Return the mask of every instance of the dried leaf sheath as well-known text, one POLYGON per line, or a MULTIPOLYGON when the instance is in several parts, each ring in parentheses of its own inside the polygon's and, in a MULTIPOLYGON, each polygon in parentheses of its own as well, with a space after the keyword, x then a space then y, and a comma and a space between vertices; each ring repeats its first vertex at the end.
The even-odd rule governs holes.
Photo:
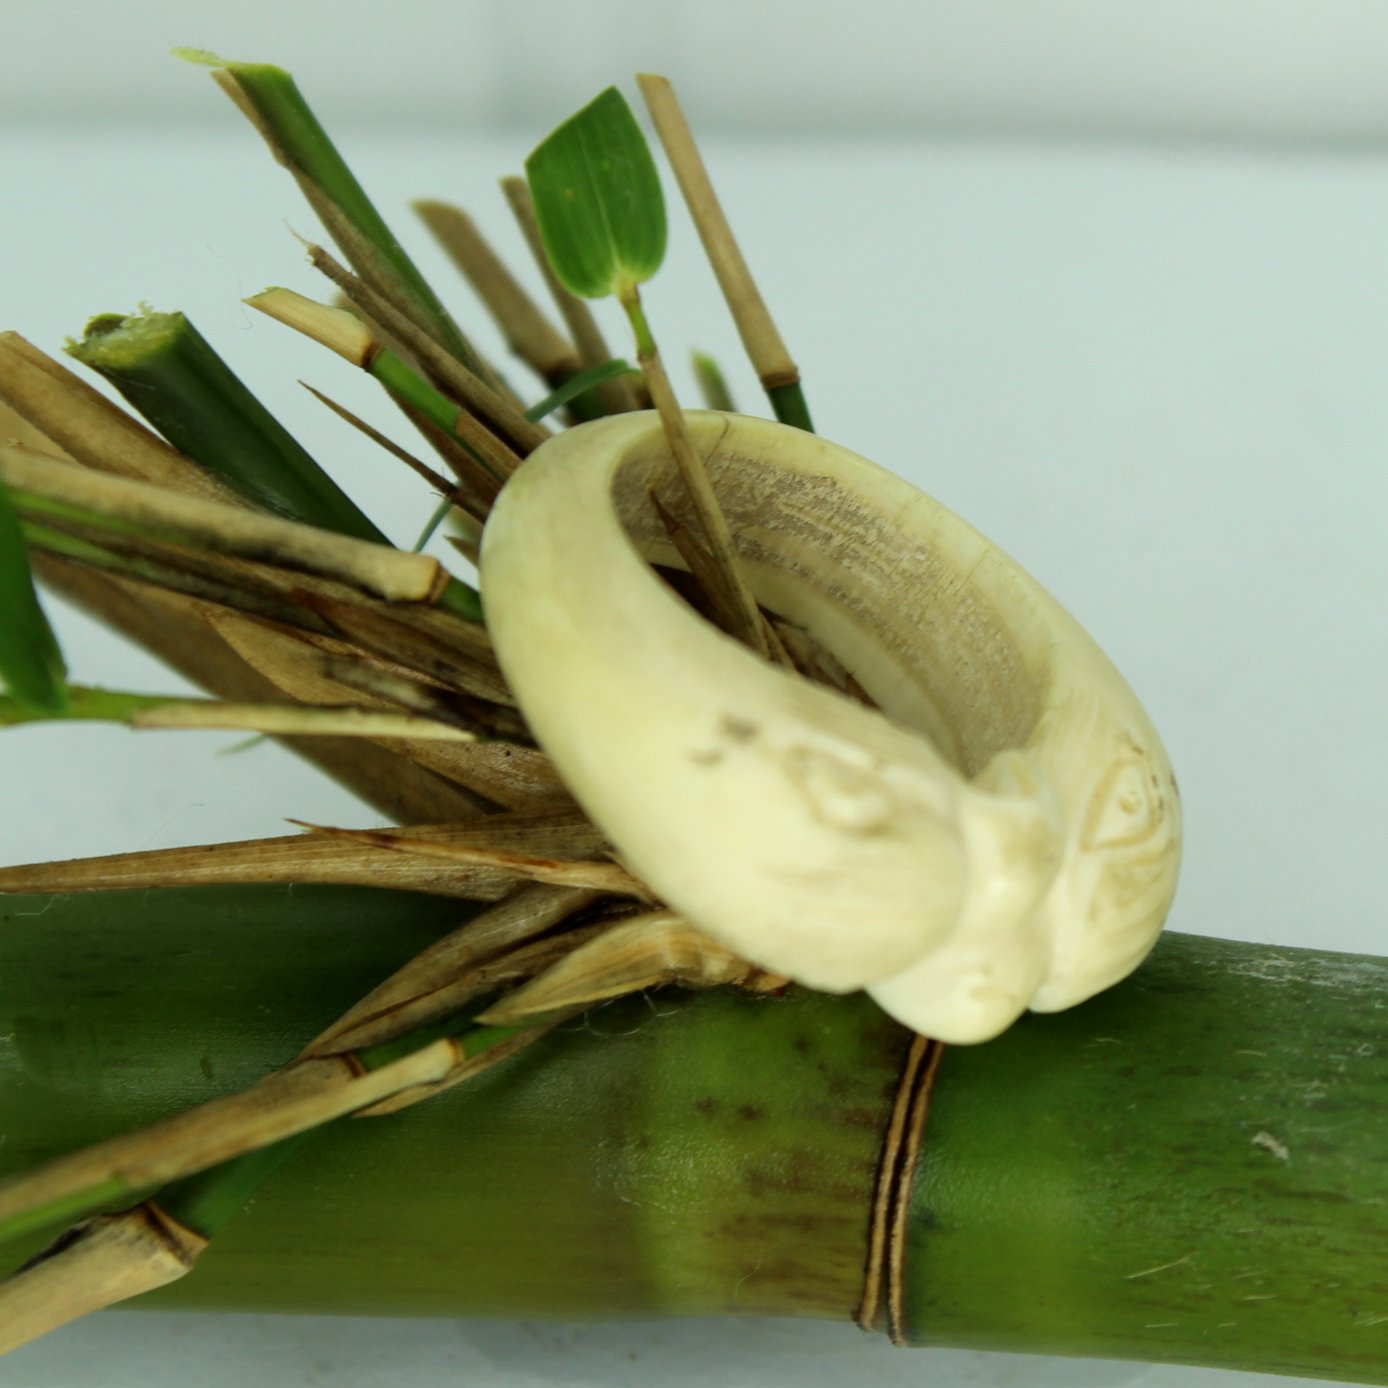
POLYGON ((398 840, 470 847, 481 860, 470 862, 400 852, 358 839, 308 834, 0 868, 0 892, 59 892, 148 889, 174 882, 184 886, 287 882, 352 884, 433 893, 479 901, 495 900, 510 893, 526 874, 513 865, 481 858, 490 848, 502 855, 561 855, 575 860, 594 856, 604 847, 600 835, 585 817, 568 812, 537 816, 497 815, 470 818, 466 823, 411 827, 394 832, 398 840))

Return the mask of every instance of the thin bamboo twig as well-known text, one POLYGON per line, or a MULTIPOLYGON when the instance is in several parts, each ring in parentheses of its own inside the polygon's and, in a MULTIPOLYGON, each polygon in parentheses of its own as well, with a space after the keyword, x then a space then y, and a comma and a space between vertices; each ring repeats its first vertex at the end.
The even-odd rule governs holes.
POLYGON ((360 1064, 350 1057, 322 1057, 298 1062, 273 1074, 247 1090, 208 1102, 148 1126, 62 1157, 0 1186, 0 1239, 12 1238, 50 1224, 79 1217, 95 1207, 210 1167, 372 1105, 397 1092, 441 1079, 454 1070, 460 1043, 447 1036, 381 1068, 363 1073, 360 1064))
POLYGON ((717 197, 702 158, 670 82, 660 75, 642 73, 636 76, 650 114, 746 350, 780 420, 808 429, 812 427, 800 388, 800 374, 760 294, 717 197))
POLYGON ((621 921, 562 957, 558 962, 477 1016, 477 1022, 490 1025, 514 1025, 542 1015, 586 1009, 594 1004, 652 988, 673 985, 696 989, 730 985, 761 992, 779 991, 788 985, 784 978, 765 972, 704 934, 674 912, 663 908, 621 921))
MULTIPOLYGON (((512 176, 501 179, 501 185, 512 211, 575 344, 582 366, 592 368, 611 360, 612 355, 593 314, 584 300, 573 294, 560 282, 549 263, 542 240, 529 187, 524 179, 512 176)), ((618 413, 640 408, 642 403, 632 384, 625 380, 612 380, 600 386, 599 395, 608 413, 618 413)))
POLYGON ((501 869, 542 884, 599 891, 603 893, 652 900, 649 889, 630 873, 611 861, 557 859, 552 853, 522 853, 463 841, 443 842, 385 830, 357 830, 329 827, 291 818, 289 822, 316 834, 413 856, 432 858, 471 867, 501 869))
MULTIPOLYGON (((712 622, 731 634, 739 634, 742 614, 732 605, 723 576, 709 549, 693 531, 666 506, 653 488, 649 494, 653 508, 660 519, 672 543, 688 567, 688 578, 694 580, 694 592, 685 592, 686 599, 712 622)), ((759 610, 761 627, 770 660, 787 668, 798 668, 782 640, 777 623, 759 610)))
POLYGON ((449 622, 445 630, 440 622, 426 620, 434 615, 428 609, 404 609, 362 602, 352 602, 317 594, 306 597, 306 603, 339 637, 396 664, 426 676, 451 689, 497 704, 515 708, 515 700, 498 669, 483 627, 462 629, 462 624, 449 622))
POLYGON ((323 624, 294 600, 284 587, 268 580, 273 571, 190 550, 76 524, 56 516, 50 525, 27 520, 22 529, 31 551, 65 559, 103 573, 159 587, 165 591, 223 605, 241 612, 290 625, 321 628, 323 624))
MULTIPOLYGON (((495 807, 531 811, 572 805, 572 798, 545 754, 536 748, 508 742, 443 743, 389 739, 385 744, 474 792, 495 807)), ((351 657, 353 649, 331 639, 248 620, 232 612, 210 610, 207 618, 228 644, 292 699, 305 704, 333 704, 353 701, 354 692, 323 674, 320 655, 351 657)))
POLYGON ((307 382, 300 380, 300 385, 336 415, 372 442, 405 464, 443 497, 452 498, 459 495, 458 490, 448 479, 342 404, 307 382))
MULTIPOLYGON (((51 556, 36 555, 36 569, 44 583, 107 625, 144 647, 184 676, 221 697, 237 701, 270 701, 279 696, 279 688, 226 643, 209 620, 210 609, 175 593, 92 572, 51 556)), ((426 823, 468 819, 490 803, 389 748, 356 739, 285 739, 294 751, 395 821, 426 823)), ((458 633, 466 632, 464 625, 428 612, 432 623, 458 633)), ((424 613, 426 609, 392 609, 399 613, 424 613)), ((320 593, 317 601, 330 602, 320 593)), ((338 601, 339 608, 352 606, 338 601)))
POLYGON ((219 502, 177 494, 159 486, 92 472, 18 446, 0 444, 0 475, 23 509, 29 498, 73 510, 84 518, 122 523, 159 539, 204 545, 216 551, 269 562, 333 578, 392 601, 431 602, 439 598, 450 578, 437 561, 428 556, 411 554, 219 502))
POLYGON ((409 361, 375 338, 370 327, 351 311, 326 306, 282 287, 272 288, 244 300, 248 305, 325 346, 376 378, 397 402, 406 405, 453 438, 463 455, 451 455, 455 468, 466 487, 465 495, 481 497, 486 512, 502 484, 520 462, 519 456, 455 402, 418 373, 409 361))
POLYGON ((477 739, 474 732, 416 714, 388 712, 345 706, 282 706, 173 700, 135 713, 127 720, 133 729, 222 729, 250 731, 273 735, 318 736, 328 735, 371 738, 400 738, 423 741, 471 743, 477 739))
MULTIPOLYGON (((271 838, 154 850, 0 868, 0 893, 53 893, 154 889, 176 881, 181 887, 286 882, 361 885, 422 892, 476 901, 496 901, 515 892, 524 879, 520 872, 498 863, 478 864, 425 858, 343 838, 299 833, 271 838)), ((605 848, 602 836, 585 816, 573 811, 556 814, 476 816, 462 823, 410 826, 392 831, 399 837, 469 845, 506 853, 574 860, 595 859, 605 848)))
POLYGON ((735 412, 735 404, 725 378, 716 360, 708 354, 696 351, 690 354, 700 392, 708 409, 724 412, 735 412))
POLYGON ((383 1100, 352 1115, 353 1118, 366 1119, 389 1116, 429 1100, 481 1074, 516 1055, 549 1034, 575 1014, 571 1012, 554 1016, 513 1036, 495 1043, 476 1055, 460 1055, 448 1072, 437 1079, 426 1080, 412 1087, 403 1089, 383 1100))
POLYGON ((418 200, 411 205, 479 296, 506 339, 508 348, 553 387, 559 386, 584 365, 572 343, 563 336, 533 300, 462 209, 436 200, 418 200))
POLYGON ((509 387, 500 374, 463 335, 450 315, 446 315, 451 332, 444 336, 429 317, 419 314, 417 300, 383 260, 376 246, 329 200, 315 208, 333 240, 342 248, 348 262, 381 305, 389 305, 393 317, 403 333, 408 324, 408 337, 428 342, 435 352, 476 377, 504 398, 514 400, 509 387))
POLYGON ((210 1240, 165 1215, 158 1207, 146 1204, 124 1212, 97 1217, 62 1236, 16 1274, 0 1283, 0 1357, 95 1310, 100 1310, 176 1281, 191 1271, 210 1240))
POLYGON ((441 685, 435 680, 420 680, 383 668, 377 661, 363 661, 359 654, 348 657, 324 656, 320 666, 322 673, 340 684, 419 715, 469 731, 476 737, 501 740, 517 744, 534 745, 534 739, 524 719, 513 705, 479 699, 441 685))
MULTIPOLYGON (((477 564, 485 512, 480 506, 476 515, 473 508, 478 505, 474 493, 452 482, 336 401, 302 380, 300 384, 341 418, 356 428, 372 441, 402 461, 439 492, 448 501, 454 526, 471 547, 465 555, 471 563, 477 564)), ((414 547, 417 552, 424 546, 418 542, 414 547)))
POLYGON ((302 1051, 304 1057, 323 1056, 383 1041, 433 1021, 456 1009, 470 985, 464 981, 479 962, 526 944, 599 899, 599 893, 589 889, 528 884, 421 952, 360 1000, 302 1051))
POLYGON ((488 423, 523 458, 548 436, 548 430, 525 419, 522 411, 483 379, 453 359, 413 325, 359 277, 352 274, 321 246, 309 245, 311 263, 335 285, 370 319, 379 323, 406 348, 440 389, 488 423))
POLYGON ((0 727, 55 720, 117 722, 135 729, 226 729, 295 736, 404 737, 413 739, 466 742, 474 740, 477 733, 414 714, 346 707, 308 707, 278 704, 243 704, 106 690, 73 685, 68 687, 69 704, 60 710, 48 711, 25 706, 14 699, 0 695, 0 727))
POLYGON ((730 528, 714 493, 703 462, 695 450, 681 410, 669 382, 641 308, 638 291, 633 287, 623 304, 636 330, 639 359, 663 426, 672 455, 689 494, 712 563, 708 575, 721 610, 727 614, 733 634, 770 661, 773 649, 766 624, 738 563, 730 528))

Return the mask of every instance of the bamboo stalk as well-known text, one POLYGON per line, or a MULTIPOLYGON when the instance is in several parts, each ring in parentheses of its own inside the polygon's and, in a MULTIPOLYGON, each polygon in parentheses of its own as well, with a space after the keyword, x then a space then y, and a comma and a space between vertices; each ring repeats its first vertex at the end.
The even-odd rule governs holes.
POLYGON ((484 238, 471 219, 461 208, 434 200, 418 200, 412 206, 487 307, 493 319, 506 337, 508 348, 552 386, 557 387, 582 368, 582 361, 572 345, 551 323, 484 238))
POLYGON ((0 1285, 0 1356, 91 1312, 143 1294, 189 1274, 209 1240, 150 1207, 142 1206, 120 1214, 95 1218, 47 1252, 17 1276, 0 1285))
POLYGON ((310 245, 311 262, 371 320, 380 324, 391 336, 399 340, 441 390, 464 405, 496 430, 521 456, 525 456, 549 435, 547 430, 525 419, 523 413, 483 378, 448 356, 367 284, 349 273, 322 246, 310 245))
POLYGON ((94 473, 14 445, 0 445, 0 474, 23 512, 29 498, 52 504, 56 512, 99 523, 103 518, 158 539, 204 545, 217 551, 267 561, 333 578, 392 601, 428 602, 438 598, 449 579, 435 560, 215 502, 174 493, 149 484, 94 473))
POLYGON ((113 316, 92 320, 82 341, 68 347, 71 354, 115 385, 130 404, 179 449, 254 504, 274 514, 384 546, 388 541, 324 470, 252 394, 184 315, 177 313, 148 313, 128 318, 113 316))
POLYGON ((57 361, 44 354, 15 332, 0 333, 0 399, 72 459, 96 471, 132 478, 230 504, 244 504, 236 493, 192 462, 57 361))
POLYGON ((636 78, 748 356, 758 373, 779 420, 806 429, 812 428, 800 383, 799 372, 761 296, 724 213, 671 83, 662 76, 642 73, 636 78))
MULTIPOLYGON (((1381 1140, 1388 1074, 1379 1021, 1388 965, 1380 960, 1169 935, 1135 978, 1071 1013, 1027 1019, 999 1042, 944 1053, 926 1127, 907 1240, 905 1311, 915 1341, 1193 1363, 1382 1383, 1388 1379, 1377 1296, 1388 1214, 1381 1140)), ((552 1316, 704 1314, 728 1310, 851 1318, 861 1292, 876 1165, 907 1037, 864 1000, 803 994, 756 1000, 722 992, 621 1002, 560 1030, 471 1084, 396 1121, 338 1127, 284 1168, 198 1273, 150 1295, 150 1304, 234 1308, 263 1303, 269 1285, 281 1310, 552 1316), (351 1189, 351 1202, 323 1208, 322 1190, 351 1189)), ((114 897, 7 898, 0 940, 0 1020, 43 1083, 0 1081, 1 1168, 13 1173, 106 1130, 145 1119, 153 1106, 199 1098, 205 1057, 231 1082, 283 1053, 286 1032, 321 1023, 435 930, 411 897, 306 888, 144 894, 113 939, 114 897), (80 1054, 40 1024, 50 1015, 83 1017, 80 1054), (144 965, 117 998, 109 990, 114 952, 144 965), (302 987, 306 960, 322 964, 314 990, 302 987)))
MULTIPOLYGON (((223 698, 248 701, 277 698, 279 688, 229 646, 208 621, 208 610, 177 594, 98 574, 49 556, 38 555, 37 569, 45 584, 87 612, 144 647, 184 676, 223 698)), ((285 739, 296 752, 394 820, 405 823, 462 820, 476 815, 486 802, 394 751, 355 739, 285 739)))

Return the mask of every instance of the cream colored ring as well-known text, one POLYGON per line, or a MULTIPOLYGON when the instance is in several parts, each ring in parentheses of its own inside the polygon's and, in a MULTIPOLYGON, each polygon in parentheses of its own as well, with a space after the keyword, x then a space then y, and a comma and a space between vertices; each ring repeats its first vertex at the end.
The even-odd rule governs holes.
POLYGON ((499 661, 536 735, 579 800, 629 864, 670 906, 753 962, 829 992, 866 988, 889 1013, 920 1031, 956 1043, 994 1036, 1026 1009, 1060 1010, 1126 976, 1156 940, 1174 894, 1181 832, 1175 782, 1157 734, 1128 686, 1072 616, 1005 554, 939 503, 871 462, 807 432, 747 417, 694 412, 689 425, 737 541, 742 567, 761 604, 807 630, 842 662, 882 712, 770 665, 702 620, 650 566, 683 567, 649 499, 653 488, 677 515, 686 511, 657 416, 632 413, 580 426, 545 442, 507 485, 486 527, 481 562, 483 600, 499 661))

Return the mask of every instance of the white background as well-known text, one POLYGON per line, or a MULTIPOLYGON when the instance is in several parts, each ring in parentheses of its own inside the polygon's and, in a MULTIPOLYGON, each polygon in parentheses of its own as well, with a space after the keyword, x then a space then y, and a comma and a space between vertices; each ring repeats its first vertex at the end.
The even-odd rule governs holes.
POLYGON ((865 132, 1073 133, 1085 137, 1261 138, 1373 141, 1388 133, 1388 10, 1373 0, 1165 0, 815 0, 645 0, 409 0, 389 6, 364 0, 240 0, 234 5, 189 5, 186 0, 49 0, 4 6, 0 119, 23 123, 57 119, 198 120, 164 54, 175 43, 213 49, 230 58, 276 61, 310 77, 324 113, 339 130, 349 123, 536 127, 631 69, 657 69, 686 85, 688 104, 704 130, 865 132))
MULTIPOLYGON (((239 299, 273 281, 320 293, 285 227, 312 227, 296 193, 204 75, 163 56, 177 42, 293 66, 364 180, 442 285, 453 283, 403 209, 411 195, 455 196, 512 247, 494 176, 515 170, 537 137, 600 87, 645 67, 675 76, 767 297, 801 365, 820 431, 912 477, 1013 552, 1072 608, 1123 668, 1165 734, 1185 792, 1189 852, 1174 927, 1241 938, 1383 952, 1385 732, 1388 450, 1388 11, 1366 4, 843 4, 563 7, 516 0, 511 4, 278 6, 249 2, 205 20, 185 4, 10 6, 0 42, 0 317, 50 351, 99 309, 182 308, 399 541, 408 541, 431 505, 421 486, 361 449, 292 383, 301 375, 365 408, 364 382, 239 307, 239 299)), ((415 1384, 851 1383, 1227 1385, 1235 1374, 947 1353, 899 1355, 845 1327, 757 1323, 591 1328, 114 1314, 75 1327, 8 1360, 0 1379, 19 1388, 167 1383, 415 1384)), ((28 728, 1 741, 0 862, 277 833, 283 815, 364 825, 371 817, 272 749, 219 758, 230 738, 28 728)), ((725 360, 744 409, 761 404, 677 209, 670 255, 648 304, 669 356, 694 343, 725 360)), ((57 617, 75 678, 135 688, 173 688, 170 677, 69 613, 57 617)))

